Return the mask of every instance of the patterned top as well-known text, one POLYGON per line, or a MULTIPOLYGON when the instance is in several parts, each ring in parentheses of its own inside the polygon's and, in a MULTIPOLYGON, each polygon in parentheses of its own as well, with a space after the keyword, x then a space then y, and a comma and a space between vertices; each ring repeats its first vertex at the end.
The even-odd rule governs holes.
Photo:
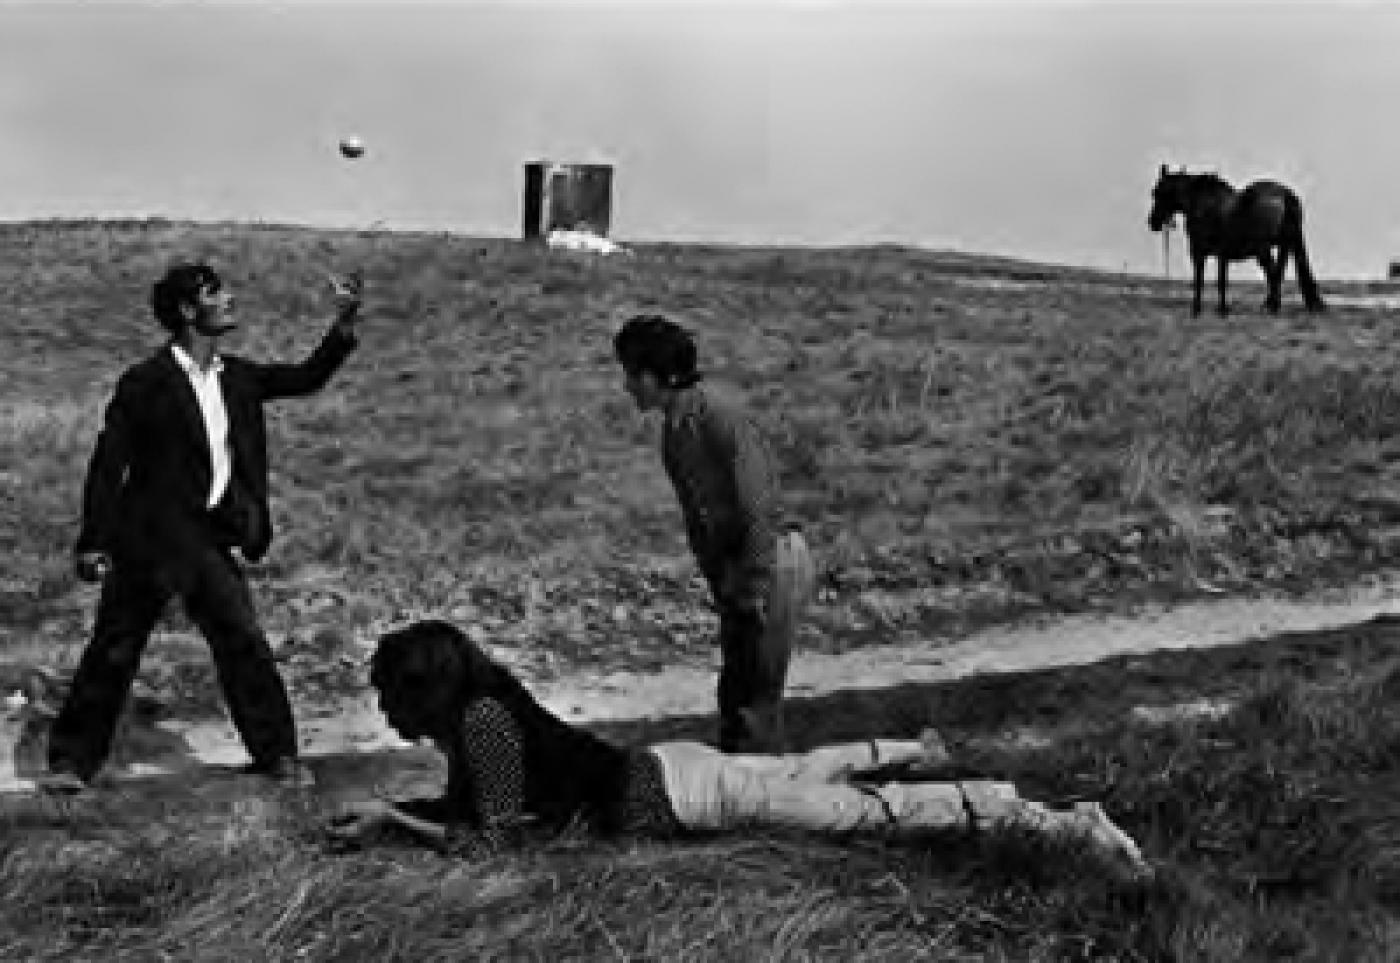
POLYGON ((739 409, 696 386, 679 391, 667 410, 662 441, 663 463, 677 493, 686 526, 688 541, 704 575, 718 594, 726 587, 726 579, 737 579, 737 584, 766 581, 774 563, 779 522, 779 494, 773 457, 757 426, 739 409))
MULTIPOLYGON (((504 704, 493 698, 484 698, 471 703, 465 711, 457 759, 450 760, 448 793, 440 799, 400 803, 399 807, 410 814, 447 825, 447 851, 474 859, 486 858, 517 844, 522 830, 541 823, 555 830, 569 823, 588 819, 583 812, 552 812, 552 803, 570 794, 561 787, 551 785, 550 773, 531 772, 524 730, 504 704)), ((614 798, 606 800, 609 810, 601 821, 612 825, 617 831, 637 835, 667 836, 680 828, 666 791, 660 760, 649 751, 606 747, 624 757, 625 775, 614 798)))

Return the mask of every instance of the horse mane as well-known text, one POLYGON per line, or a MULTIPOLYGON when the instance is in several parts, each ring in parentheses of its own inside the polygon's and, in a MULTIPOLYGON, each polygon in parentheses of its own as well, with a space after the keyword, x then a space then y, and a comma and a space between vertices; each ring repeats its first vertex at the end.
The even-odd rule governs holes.
POLYGON ((1168 187, 1179 198, 1185 211, 1186 198, 1233 197, 1237 192, 1233 186, 1213 171, 1194 173, 1188 172, 1184 167, 1175 171, 1164 171, 1163 178, 1159 183, 1159 187, 1168 187))
POLYGON ((1214 172, 1204 172, 1197 174, 1188 174, 1187 176, 1200 186, 1217 187, 1233 190, 1233 186, 1227 181, 1214 172))

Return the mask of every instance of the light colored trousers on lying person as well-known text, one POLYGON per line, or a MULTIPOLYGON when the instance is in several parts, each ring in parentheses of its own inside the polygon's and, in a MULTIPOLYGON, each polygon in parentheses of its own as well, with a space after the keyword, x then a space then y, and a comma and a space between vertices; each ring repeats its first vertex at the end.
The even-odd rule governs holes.
POLYGON ((776 827, 840 833, 861 830, 958 829, 1011 823, 1039 828, 1058 814, 1019 798, 1013 784, 986 780, 888 784, 864 787, 846 782, 853 774, 879 766, 923 759, 927 749, 917 741, 872 740, 821 747, 803 755, 727 755, 697 742, 668 742, 649 747, 662 763, 666 790, 677 818, 686 829, 724 830, 748 827, 776 827))

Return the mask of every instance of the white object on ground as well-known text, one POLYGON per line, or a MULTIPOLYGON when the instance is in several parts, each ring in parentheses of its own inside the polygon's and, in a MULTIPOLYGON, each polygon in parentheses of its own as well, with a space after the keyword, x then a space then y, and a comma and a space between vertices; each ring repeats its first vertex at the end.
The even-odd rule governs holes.
POLYGON ((625 248, 608 238, 586 231, 556 229, 549 232, 546 238, 546 244, 550 248, 608 255, 618 253, 627 253, 625 248))

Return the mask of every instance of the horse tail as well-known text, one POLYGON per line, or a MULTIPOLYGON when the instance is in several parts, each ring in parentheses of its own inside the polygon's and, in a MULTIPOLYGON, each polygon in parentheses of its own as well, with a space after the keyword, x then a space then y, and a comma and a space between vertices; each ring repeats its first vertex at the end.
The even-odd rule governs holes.
POLYGON ((1291 246, 1294 257, 1297 280, 1307 309, 1313 311, 1325 311, 1325 305, 1310 263, 1304 238, 1302 205, 1296 194, 1290 192, 1287 197, 1285 217, 1291 239, 1291 246))

